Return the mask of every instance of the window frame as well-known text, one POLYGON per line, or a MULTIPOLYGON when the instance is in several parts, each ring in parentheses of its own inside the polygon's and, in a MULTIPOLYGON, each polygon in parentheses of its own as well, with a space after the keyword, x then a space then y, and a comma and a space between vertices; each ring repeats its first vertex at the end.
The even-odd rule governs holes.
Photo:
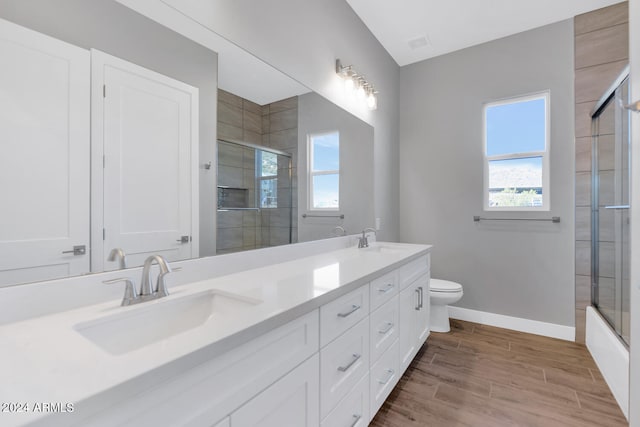
POLYGON ((272 175, 262 176, 262 157, 265 152, 276 155, 276 162, 277 160, 277 154, 262 150, 255 150, 260 152, 256 156, 256 168, 259 172, 256 177, 257 182, 256 189, 257 205, 259 209, 277 209, 278 207, 277 195, 278 181, 279 176, 276 168, 276 174, 272 175), (262 206, 262 183, 265 181, 275 181, 276 193, 276 201, 275 206, 262 206))
POLYGON ((484 163, 483 184, 483 211, 550 211, 550 154, 550 90, 543 91, 520 96, 501 99, 496 101, 488 102, 483 104, 483 159, 484 163), (489 156, 487 152, 487 109, 491 107, 530 101, 543 99, 545 102, 545 151, 512 152, 514 153, 489 156), (489 182, 489 164, 491 161, 524 159, 536 157, 542 157, 542 206, 501 206, 491 207, 489 204, 490 191, 489 182))
POLYGON ((307 146, 308 158, 307 164, 308 172, 307 176, 308 182, 307 207, 308 211, 332 212, 336 212, 340 211, 340 200, 341 198, 340 189, 341 163, 339 154, 338 159, 338 169, 334 170, 313 171, 313 164, 314 157, 313 140, 314 138, 328 135, 336 134, 338 139, 338 154, 340 151, 340 132, 336 130, 329 131, 310 133, 307 136, 307 146), (322 208, 320 207, 314 207, 314 192, 313 177, 323 175, 338 175, 338 207, 332 207, 322 208))

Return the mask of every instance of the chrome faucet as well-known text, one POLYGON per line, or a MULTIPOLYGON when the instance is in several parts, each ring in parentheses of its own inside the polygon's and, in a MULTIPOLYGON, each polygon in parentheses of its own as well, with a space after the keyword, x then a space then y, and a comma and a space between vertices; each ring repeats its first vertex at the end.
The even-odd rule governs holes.
POLYGON ((151 255, 144 262, 140 287, 140 298, 146 300, 168 296, 164 278, 166 275, 172 271, 167 261, 160 255, 151 255), (159 265, 160 271, 157 279, 155 291, 152 289, 151 267, 155 261, 159 265))
POLYGON ((161 255, 151 255, 144 262, 140 287, 140 291, 136 293, 135 285, 132 279, 128 278, 118 278, 102 282, 108 284, 122 282, 126 282, 125 294, 122 301, 122 306, 126 306, 164 297, 169 295, 168 291, 166 287, 165 276, 173 271, 178 271, 180 268, 171 269, 168 262, 161 255), (151 268, 154 263, 157 263, 160 269, 157 279, 155 289, 152 288, 151 268))
POLYGON ((342 235, 340 236, 344 236, 347 234, 345 228, 341 226, 336 226, 333 230, 333 235, 337 236, 342 235), (342 233, 340 234, 336 233, 338 232, 342 233))
POLYGON ((126 269, 127 267, 126 255, 123 249, 121 248, 115 248, 113 249, 112 249, 108 257, 108 261, 112 262, 117 260, 116 259, 120 260, 119 261, 119 269, 126 269))
POLYGON ((372 228, 365 228, 362 232, 362 237, 359 237, 358 249, 359 248, 365 248, 369 247, 369 245, 368 238, 366 233, 371 230, 376 236, 376 230, 372 228))

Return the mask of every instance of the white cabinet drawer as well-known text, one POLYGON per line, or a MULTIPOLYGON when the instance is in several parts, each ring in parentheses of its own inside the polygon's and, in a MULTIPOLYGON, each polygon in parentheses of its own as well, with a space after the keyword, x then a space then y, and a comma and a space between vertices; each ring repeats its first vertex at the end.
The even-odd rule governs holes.
POLYGON ((395 270, 370 282, 370 300, 371 310, 374 310, 398 294, 398 277, 397 270, 395 270))
POLYGON ((382 356, 378 362, 370 368, 370 397, 371 401, 370 408, 371 414, 375 414, 379 409, 398 381, 401 375, 399 368, 399 358, 398 341, 396 341, 382 356))
POLYGON ((426 254, 406 264, 399 269, 399 278, 400 290, 404 289, 416 279, 430 270, 430 254, 426 254))
POLYGON ((321 427, 367 427, 370 418, 369 407, 370 402, 369 393, 369 376, 365 375, 349 393, 346 397, 342 399, 335 409, 321 422, 321 427))
POLYGON ((380 357, 399 337, 399 311, 398 294, 389 301, 375 311, 370 316, 370 326, 371 364, 375 363, 380 357))
POLYGON ((326 417, 341 399, 352 389, 367 372, 369 368, 369 320, 368 315, 366 318, 332 342, 320 351, 320 377, 321 417, 326 417))
POLYGON ((369 285, 367 284, 325 305, 320 308, 320 346, 323 347, 364 318, 369 315, 369 285))

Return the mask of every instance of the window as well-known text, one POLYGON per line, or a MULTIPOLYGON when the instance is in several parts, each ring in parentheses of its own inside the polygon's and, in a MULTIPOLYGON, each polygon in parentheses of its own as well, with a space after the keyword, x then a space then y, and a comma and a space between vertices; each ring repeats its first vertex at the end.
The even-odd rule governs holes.
POLYGON ((484 210, 549 210, 549 92, 484 104, 484 210))
POLYGON ((256 161, 257 163, 258 177, 259 203, 260 208, 277 208, 278 171, 278 163, 277 154, 259 150, 255 150, 257 151, 256 161))
POLYGON ((308 139, 309 165, 309 210, 339 210, 339 178, 340 174, 339 159, 339 133, 336 131, 328 133, 310 135, 308 139))

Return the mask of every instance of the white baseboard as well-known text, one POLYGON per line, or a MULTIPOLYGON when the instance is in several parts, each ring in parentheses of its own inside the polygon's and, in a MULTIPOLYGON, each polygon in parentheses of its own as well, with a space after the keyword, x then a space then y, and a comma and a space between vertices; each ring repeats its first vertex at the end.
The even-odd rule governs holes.
POLYGON ((629 352, 598 312, 593 307, 589 306, 586 310, 586 345, 603 376, 622 411, 628 420, 629 408, 629 352))
POLYGON ((566 326, 522 318, 515 317, 480 311, 453 306, 449 306, 449 314, 451 318, 483 324, 507 329, 571 341, 575 341, 575 327, 566 326))

